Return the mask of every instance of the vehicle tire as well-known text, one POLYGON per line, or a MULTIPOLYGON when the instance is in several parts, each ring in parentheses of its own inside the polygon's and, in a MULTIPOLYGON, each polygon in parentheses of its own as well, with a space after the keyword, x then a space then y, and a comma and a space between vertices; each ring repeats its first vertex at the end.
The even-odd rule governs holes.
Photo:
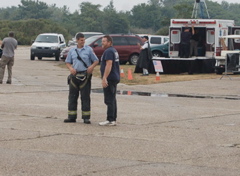
POLYGON ((30 58, 31 60, 35 60, 35 55, 31 55, 30 58))
POLYGON ((124 65, 128 62, 126 61, 120 61, 121 66, 122 65, 124 65))
POLYGON ((138 54, 134 54, 132 55, 131 55, 129 60, 129 64, 134 65, 136 65, 139 58, 139 55, 138 54))
POLYGON ((164 55, 159 51, 152 51, 153 58, 154 57, 162 57, 164 55))
POLYGON ((38 57, 38 60, 42 60, 42 57, 38 57))
POLYGON ((59 59, 60 55, 58 54, 55 56, 55 60, 58 61, 59 61, 59 59))

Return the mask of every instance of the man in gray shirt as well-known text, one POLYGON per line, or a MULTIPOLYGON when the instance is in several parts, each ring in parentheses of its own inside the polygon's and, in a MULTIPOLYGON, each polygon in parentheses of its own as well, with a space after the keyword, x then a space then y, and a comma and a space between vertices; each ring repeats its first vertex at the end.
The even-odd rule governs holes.
POLYGON ((8 72, 8 78, 6 83, 9 84, 13 83, 12 82, 12 67, 14 64, 14 51, 17 47, 17 41, 14 37, 14 33, 13 32, 9 32, 9 37, 7 37, 3 39, 1 47, 3 50, 2 56, 0 62, 0 83, 1 85, 4 77, 5 68, 7 64, 8 72))

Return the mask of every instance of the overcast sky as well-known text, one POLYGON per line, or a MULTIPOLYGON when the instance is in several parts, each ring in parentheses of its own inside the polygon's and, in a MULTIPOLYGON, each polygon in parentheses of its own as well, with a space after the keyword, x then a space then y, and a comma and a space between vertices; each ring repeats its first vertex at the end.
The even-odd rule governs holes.
MULTIPOLYGON (((105 7, 110 4, 110 0, 40 0, 38 1, 45 2, 49 5, 56 4, 57 7, 62 7, 65 5, 69 8, 71 12, 75 12, 73 11, 80 9, 77 7, 79 7, 78 5, 85 1, 85 2, 89 2, 93 4, 99 4, 103 7, 105 7)), ((137 5, 142 3, 146 3, 149 1, 147 0, 113 0, 114 7, 115 7, 117 11, 124 10, 122 11, 127 11, 131 10, 134 5, 137 5)), ((4 7, 19 6, 17 5, 21 4, 21 0, 1 0, 0 7, 4 7)), ((239 0, 226 0, 227 2, 231 3, 240 3, 239 0)), ((212 0, 212 1, 221 3, 220 2, 223 0, 212 0)))

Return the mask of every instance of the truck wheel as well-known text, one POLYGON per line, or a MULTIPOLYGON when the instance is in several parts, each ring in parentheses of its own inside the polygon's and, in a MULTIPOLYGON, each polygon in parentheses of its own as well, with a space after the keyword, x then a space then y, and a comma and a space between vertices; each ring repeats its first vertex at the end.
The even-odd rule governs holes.
POLYGON ((33 55, 31 55, 30 58, 31 60, 35 60, 35 56, 33 55))
POLYGON ((130 56, 129 63, 132 65, 136 65, 139 58, 139 55, 135 54, 134 54, 130 56))
POLYGON ((162 57, 164 55, 159 51, 152 51, 152 55, 155 57, 162 57))
POLYGON ((38 57, 38 60, 42 60, 42 57, 38 57))

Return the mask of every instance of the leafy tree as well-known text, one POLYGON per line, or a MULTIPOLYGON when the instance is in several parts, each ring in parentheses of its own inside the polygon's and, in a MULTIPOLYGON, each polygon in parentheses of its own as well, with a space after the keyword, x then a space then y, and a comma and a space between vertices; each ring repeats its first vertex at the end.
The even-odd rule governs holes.
POLYGON ((68 39, 71 37, 65 29, 59 25, 49 20, 43 19, 34 20, 36 19, 31 19, 29 20, 9 21, 0 21, 0 27, 1 25, 0 32, 0 38, 3 38, 7 36, 9 31, 13 31, 15 32, 15 36, 18 41, 20 45, 30 45, 32 40, 34 40, 38 34, 43 33, 61 33, 66 37, 64 38, 68 39))
POLYGON ((12 6, 13 7, 1 8, 0 9, 0 20, 16 20, 18 15, 19 9, 20 8, 16 7, 12 6))
POLYGON ((134 26, 142 28, 146 28, 145 29, 150 27, 154 29, 152 30, 157 30, 161 27, 160 23, 161 24, 162 15, 161 10, 162 9, 159 4, 153 4, 155 3, 149 4, 142 3, 142 4, 132 7, 134 8, 130 11, 132 12, 131 23, 134 26))
POLYGON ((102 17, 102 13, 99 8, 102 6, 100 5, 94 5, 88 2, 83 2, 82 4, 81 2, 80 8, 81 12, 80 19, 77 20, 76 23, 79 27, 79 30, 82 31, 102 31, 101 24, 102 17))
POLYGON ((192 12, 193 8, 193 3, 185 2, 182 3, 180 3, 173 6, 173 7, 176 12, 176 17, 174 18, 184 18, 188 19, 191 18, 192 13, 189 12, 192 12))
POLYGON ((22 5, 18 5, 19 9, 19 19, 32 19, 30 18, 37 19, 43 18, 48 19, 51 15, 51 11, 48 11, 48 5, 46 3, 36 0, 38 1, 26 0, 21 0, 22 5))
POLYGON ((115 8, 114 9, 113 1, 111 0, 109 5, 108 6, 104 8, 103 13, 103 23, 102 21, 103 27, 103 31, 106 33, 128 33, 129 29, 129 23, 127 19, 126 20, 126 15, 123 13, 118 14, 115 8))
MULTIPOLYGON (((83 31, 99 31, 105 33, 126 33, 130 32, 137 33, 146 33, 153 34, 155 33, 164 35, 167 34, 170 21, 173 18, 191 18, 194 2, 194 0, 149 0, 148 3, 142 3, 135 6, 129 11, 124 12, 122 11, 118 12, 113 5, 113 0, 111 0, 108 6, 106 6, 102 11, 99 4, 95 5, 88 2, 83 2, 79 5, 79 9, 72 13, 71 14, 67 5, 60 8, 55 6, 57 4, 49 5, 39 0, 21 0, 21 4, 15 7, 15 6, 4 8, 0 8, 0 37, 3 38, 10 30, 17 31, 17 35, 21 43, 27 44, 36 37, 37 34, 44 32, 59 32, 64 33, 65 39, 75 35, 76 32, 83 31)), ((224 0, 220 3, 214 2, 211 0, 206 0, 206 2, 211 19, 230 19, 235 20, 235 25, 240 25, 240 15, 239 11, 240 7, 240 3, 230 3, 226 0, 224 0)))

